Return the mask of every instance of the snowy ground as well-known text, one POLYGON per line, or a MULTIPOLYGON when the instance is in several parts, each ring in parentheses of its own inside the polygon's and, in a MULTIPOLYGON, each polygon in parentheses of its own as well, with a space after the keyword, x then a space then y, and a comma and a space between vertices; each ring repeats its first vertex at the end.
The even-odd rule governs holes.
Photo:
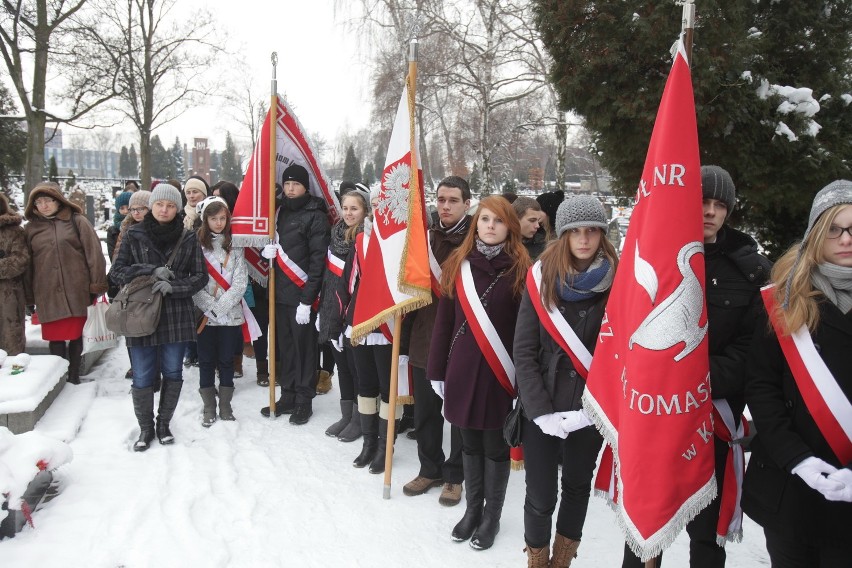
MULTIPOLYGON (((323 435, 324 429, 338 418, 338 389, 314 400, 314 416, 305 427, 290 426, 285 417, 275 420, 263 419, 258 412, 268 401, 268 390, 254 385, 254 360, 245 359, 246 378, 237 380, 234 405, 237 422, 218 422, 210 429, 201 428, 197 368, 186 371, 184 390, 172 427, 178 443, 166 448, 155 443, 147 453, 133 453, 129 449, 138 432, 129 396, 130 381, 123 379, 128 363, 124 346, 107 353, 79 386, 69 385, 37 428, 69 440, 77 423, 81 425, 71 444, 75 459, 55 472, 60 485, 60 494, 34 515, 35 528, 26 527, 16 538, 0 541, 0 566, 129 567, 220 567, 337 566, 488 567, 525 565, 523 530, 524 474, 512 472, 501 529, 493 548, 482 552, 450 540, 450 530, 463 513, 463 505, 449 509, 438 505, 438 488, 420 497, 404 497, 401 487, 417 474, 416 443, 402 436, 397 442, 391 500, 382 500, 383 477, 351 466, 361 442, 345 444, 323 435)), ((579 558, 571 565, 580 568, 621 566, 622 541, 614 516, 601 499, 592 498, 579 558)), ((744 542, 728 545, 728 567, 769 566, 761 529, 746 518, 744 542)), ((665 554, 665 566, 688 566, 688 542, 683 534, 665 554)))

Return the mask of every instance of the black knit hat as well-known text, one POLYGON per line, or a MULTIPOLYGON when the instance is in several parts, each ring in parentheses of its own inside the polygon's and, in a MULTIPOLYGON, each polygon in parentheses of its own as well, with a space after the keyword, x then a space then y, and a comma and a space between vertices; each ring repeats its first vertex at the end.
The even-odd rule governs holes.
POLYGON ((283 171, 282 178, 282 185, 287 181, 295 181, 302 184, 309 192, 310 188, 310 184, 308 172, 303 166, 296 164, 292 164, 283 171))
POLYGON ((536 197, 536 200, 547 215, 551 227, 551 231, 555 232, 556 228, 555 224, 556 214, 559 206, 565 198, 565 191, 557 190, 556 191, 544 193, 536 197))
POLYGON ((702 195, 703 199, 714 199, 723 202, 727 207, 729 215, 732 212, 736 203, 736 190, 732 179, 729 173, 724 169, 719 166, 713 165, 701 166, 702 195))

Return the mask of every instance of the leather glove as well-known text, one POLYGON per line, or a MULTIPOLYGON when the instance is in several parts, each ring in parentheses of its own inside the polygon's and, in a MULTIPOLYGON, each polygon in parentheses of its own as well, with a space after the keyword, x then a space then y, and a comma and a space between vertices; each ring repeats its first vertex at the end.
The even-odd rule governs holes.
POLYGON ((159 280, 153 284, 152 289, 153 292, 159 292, 164 296, 172 293, 172 285, 168 282, 163 280, 159 280))
POLYGON ((560 427, 566 436, 572 432, 591 425, 592 423, 583 410, 577 411, 558 412, 562 420, 560 427))
POLYGON ((265 245, 260 254, 265 258, 269 260, 275 259, 278 253, 279 245, 272 243, 265 245))
POLYGON ((567 432, 564 432, 561 426, 563 419, 560 413, 550 413, 537 417, 533 419, 534 423, 546 434, 564 439, 567 437, 567 432))
POLYGON ((848 468, 841 468, 827 477, 828 480, 839 482, 843 484, 843 489, 836 491, 831 491, 824 494, 828 500, 835 501, 839 501, 852 502, 852 471, 848 468))
POLYGON ((310 311, 311 307, 308 305, 300 303, 296 310, 295 321, 300 325, 304 325, 309 323, 310 317, 310 311))
POLYGON ((445 384, 444 381, 439 381, 434 380, 430 381, 433 390, 443 401, 444 397, 444 388, 445 384))
POLYGON ((166 281, 172 280, 174 277, 174 273, 170 269, 165 266, 161 266, 154 269, 153 276, 159 280, 166 281))
POLYGON ((842 491, 844 486, 842 482, 836 480, 832 480, 826 477, 839 471, 835 467, 831 465, 819 458, 811 456, 805 459, 792 469, 792 473, 802 478, 808 486, 819 492, 828 498, 828 494, 833 492, 842 491))
POLYGON ((331 339, 330 342, 335 349, 339 352, 343 352, 343 345, 344 339, 343 334, 340 334, 339 338, 337 339, 331 339))

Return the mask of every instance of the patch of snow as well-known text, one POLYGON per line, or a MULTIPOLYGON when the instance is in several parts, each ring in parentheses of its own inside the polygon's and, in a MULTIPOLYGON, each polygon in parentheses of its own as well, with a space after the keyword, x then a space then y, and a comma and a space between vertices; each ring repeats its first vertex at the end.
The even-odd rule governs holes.
POLYGON ((747 81, 748 83, 752 83, 753 82, 753 78, 752 73, 750 70, 746 70, 741 73, 741 74, 740 78, 747 81))
POLYGON ((755 27, 751 27, 747 32, 747 38, 750 39, 756 39, 762 36, 762 32, 758 29, 755 27))
POLYGON ((845 93, 840 95, 841 99, 845 102, 846 105, 849 105, 852 101, 852 95, 845 93))
POLYGON ((36 432, 30 432, 14 435, 6 427, 0 427, 0 495, 7 495, 10 510, 19 510, 24 492, 29 484, 40 470, 53 470, 70 462, 74 458, 70 445, 36 432))
POLYGON ((12 374, 12 365, 7 362, 0 370, 0 414, 8 414, 32 411, 59 382, 68 369, 68 361, 54 355, 37 355, 31 357, 31 362, 22 373, 12 374))
POLYGON ((792 142, 798 139, 791 129, 783 122, 779 122, 776 127, 775 134, 787 137, 788 140, 792 142))
POLYGON ((77 385, 67 383, 44 415, 35 426, 35 430, 54 439, 66 442, 70 442, 74 439, 90 408, 95 399, 97 392, 96 382, 90 382, 77 385))
POLYGON ((807 122, 807 134, 812 137, 816 137, 819 132, 822 128, 820 124, 815 121, 811 120, 807 122))

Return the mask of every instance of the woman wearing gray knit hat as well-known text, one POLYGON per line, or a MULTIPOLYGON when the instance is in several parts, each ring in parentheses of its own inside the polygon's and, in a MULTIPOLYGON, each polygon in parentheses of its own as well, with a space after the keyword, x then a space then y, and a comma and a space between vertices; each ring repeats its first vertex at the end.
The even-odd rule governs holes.
POLYGON ((617 253, 606 237, 606 214, 599 200, 591 196, 572 196, 560 204, 555 216, 557 240, 551 242, 527 274, 527 288, 522 297, 514 341, 514 359, 520 401, 524 418, 521 435, 524 451, 526 482, 524 533, 529 566, 570 566, 580 544, 596 461, 603 439, 582 411, 581 397, 585 386, 584 378, 591 361, 617 263, 617 253), (557 509, 556 534, 550 558, 552 514, 557 509), (561 500, 557 510, 559 460, 562 456, 561 500))
POLYGON ((771 564, 793 567, 818 566, 848 566, 852 555, 852 452, 852 230, 852 181, 838 180, 825 187, 815 197, 803 240, 789 249, 774 266, 771 277, 774 288, 764 289, 765 319, 752 344, 747 372, 746 399, 758 433, 751 445, 752 453, 743 488, 743 510, 764 529, 771 564))

